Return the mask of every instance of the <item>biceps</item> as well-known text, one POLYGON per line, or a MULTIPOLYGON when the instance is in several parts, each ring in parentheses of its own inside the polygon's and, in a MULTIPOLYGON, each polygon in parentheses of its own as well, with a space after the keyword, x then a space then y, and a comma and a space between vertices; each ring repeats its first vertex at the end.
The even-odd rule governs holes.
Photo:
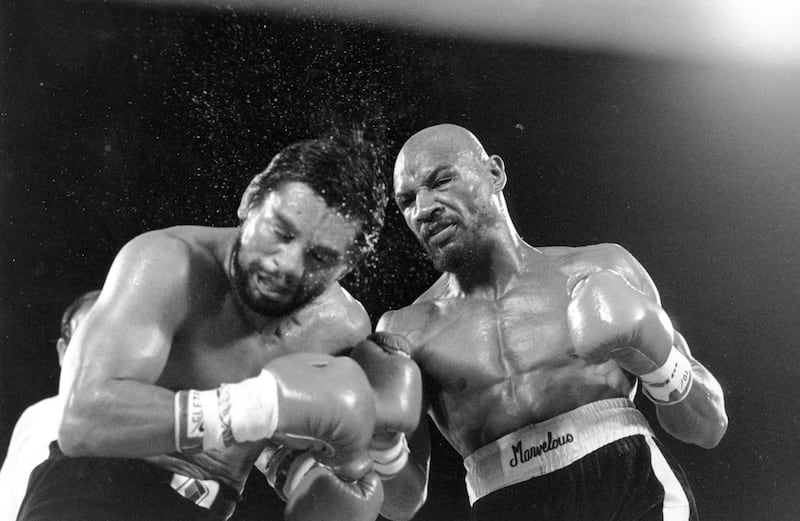
POLYGON ((121 313, 120 310, 99 308, 93 311, 78 329, 68 348, 64 363, 62 383, 69 388, 76 386, 92 386, 112 379, 131 379, 147 383, 153 383, 157 380, 166 364, 171 345, 172 335, 165 332, 164 324, 151 318, 121 313))

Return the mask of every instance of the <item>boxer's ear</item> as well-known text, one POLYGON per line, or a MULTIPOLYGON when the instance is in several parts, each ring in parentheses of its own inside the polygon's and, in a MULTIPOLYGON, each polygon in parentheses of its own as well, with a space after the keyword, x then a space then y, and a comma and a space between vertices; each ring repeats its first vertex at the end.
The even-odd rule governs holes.
POLYGON ((241 199, 240 204, 237 210, 237 216, 241 222, 246 219, 249 212, 253 197, 256 190, 257 186, 256 180, 258 175, 248 186, 244 192, 241 199))
POLYGON ((61 366, 63 361, 64 356, 67 348, 67 342, 63 338, 59 338, 56 343, 56 348, 58 356, 59 366, 61 366))
POLYGON ((501 192, 505 187, 507 179, 503 160, 497 155, 491 155, 487 162, 488 171, 493 178, 494 192, 497 193, 501 192))
POLYGON ((247 218, 249 212, 253 206, 253 199, 260 188, 260 184, 262 179, 266 173, 266 169, 254 177, 243 194, 237 211, 237 215, 241 222, 247 218))

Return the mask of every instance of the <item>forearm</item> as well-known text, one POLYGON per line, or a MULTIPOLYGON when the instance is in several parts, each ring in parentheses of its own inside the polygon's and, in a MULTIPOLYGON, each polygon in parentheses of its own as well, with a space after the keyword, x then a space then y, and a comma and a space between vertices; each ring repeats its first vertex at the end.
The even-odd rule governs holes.
POLYGON ((391 479, 383 482, 385 499, 381 511, 382 516, 393 521, 406 521, 412 518, 425 503, 427 496, 427 478, 424 466, 416 462, 412 458, 404 468, 391 479))
POLYGON ((59 444, 65 453, 72 456, 94 456, 135 458, 175 452, 174 407, 174 393, 164 388, 132 380, 115 379, 69 394, 59 433, 59 444))
POLYGON ((701 365, 695 362, 693 366, 693 381, 691 389, 685 399, 675 404, 657 406, 657 416, 662 427, 671 435, 685 442, 695 444, 704 448, 713 448, 718 444, 726 431, 728 422, 724 404, 724 399, 721 387, 715 378, 701 365))
MULTIPOLYGON (((726 431, 728 422, 724 404, 724 396, 720 384, 702 364, 693 358, 685 338, 679 332, 674 331, 674 344, 673 351, 681 354, 682 363, 677 358, 673 358, 681 367, 688 368, 691 375, 688 393, 676 403, 660 403, 656 400, 658 419, 663 428, 674 437, 688 443, 692 443, 705 448, 712 448, 718 444, 726 431)), ((686 373, 685 369, 676 369, 676 373, 686 373)))
POLYGON ((623 255, 619 266, 628 266, 628 278, 613 270, 599 270, 573 276, 570 280, 570 301, 567 312, 571 338, 576 354, 593 363, 604 362, 610 358, 624 370, 638 377, 645 395, 656 404, 660 423, 671 434, 681 440, 709 448, 718 444, 727 427, 722 390, 717 381, 701 364, 694 360, 683 336, 675 330, 667 314, 660 304, 657 291, 645 271, 628 255, 623 255))

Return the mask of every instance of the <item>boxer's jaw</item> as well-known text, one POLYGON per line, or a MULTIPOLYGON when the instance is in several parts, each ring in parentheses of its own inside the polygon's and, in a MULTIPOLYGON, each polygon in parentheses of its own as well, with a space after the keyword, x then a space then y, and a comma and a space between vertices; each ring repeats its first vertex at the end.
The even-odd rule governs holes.
POLYGON ((270 280, 264 274, 258 262, 244 263, 240 257, 241 239, 237 238, 231 257, 231 273, 233 280, 234 289, 242 302, 254 312, 267 317, 281 317, 292 313, 303 307, 323 292, 327 285, 319 281, 314 282, 302 279, 292 282, 286 281, 270 280))

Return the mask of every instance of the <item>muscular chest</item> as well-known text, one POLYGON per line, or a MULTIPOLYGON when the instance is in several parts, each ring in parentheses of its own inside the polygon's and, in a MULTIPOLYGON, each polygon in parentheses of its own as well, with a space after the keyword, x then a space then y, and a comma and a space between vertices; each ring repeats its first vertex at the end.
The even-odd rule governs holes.
POLYGON ((566 321, 567 296, 561 284, 522 284, 497 299, 466 299, 442 303, 438 308, 438 323, 442 325, 431 332, 424 342, 423 359, 428 371, 436 374, 439 382, 456 390, 463 390, 470 386, 482 387, 513 376, 533 372, 540 366, 563 360, 570 344, 566 321))

